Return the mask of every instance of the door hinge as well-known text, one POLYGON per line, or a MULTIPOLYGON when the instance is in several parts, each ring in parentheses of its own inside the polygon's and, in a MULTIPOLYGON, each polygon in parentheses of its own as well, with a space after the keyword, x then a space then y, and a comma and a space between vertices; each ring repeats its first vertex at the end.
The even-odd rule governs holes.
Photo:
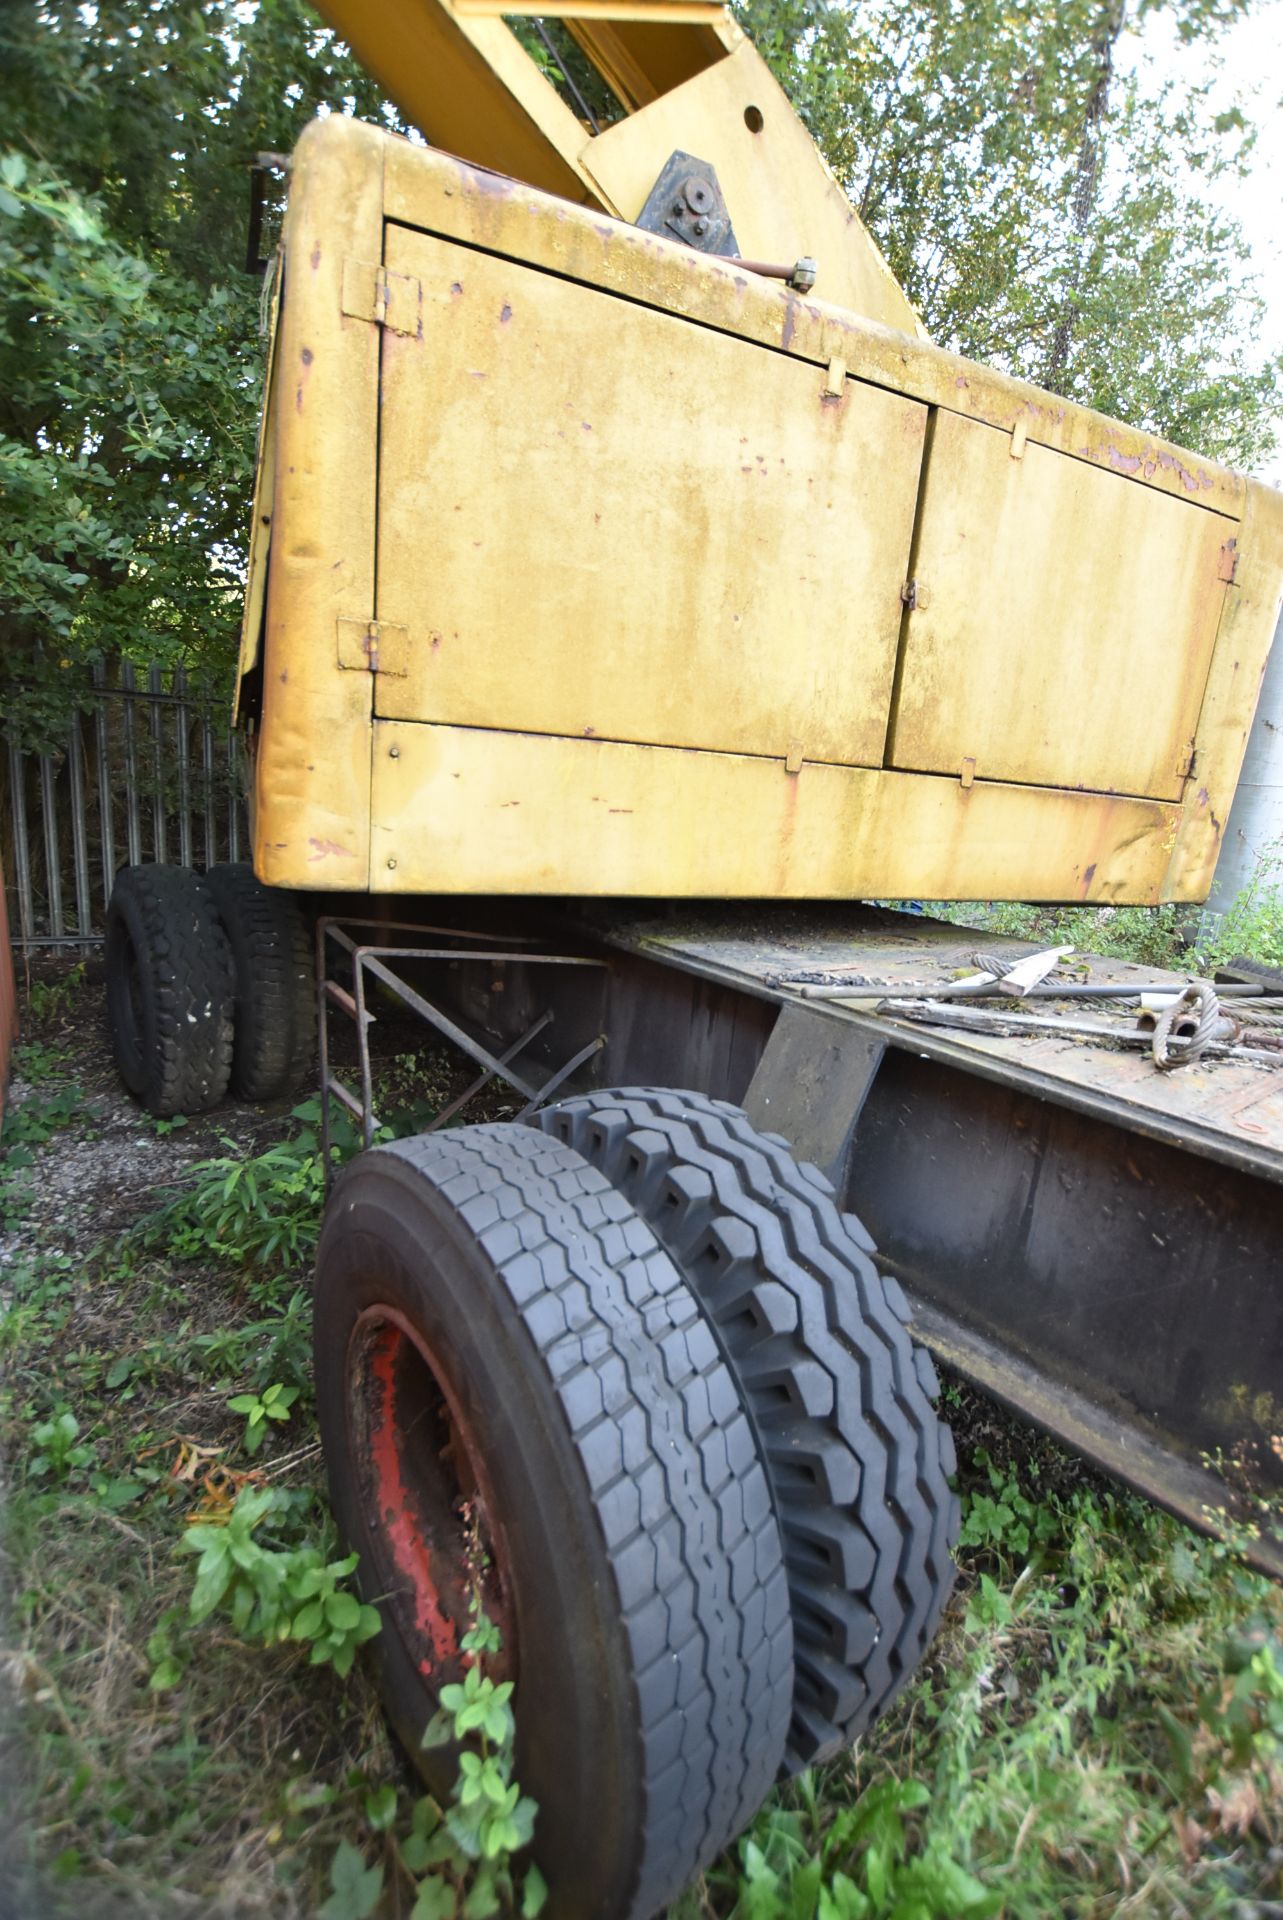
POLYGON ((337 658, 340 669, 384 674, 404 678, 408 671, 409 632, 407 627, 393 623, 340 617, 337 622, 337 658))
POLYGON ((373 322, 395 333, 409 337, 422 337, 422 285, 418 278, 392 272, 384 266, 349 258, 343 262, 341 309, 346 316, 373 322))
POLYGON ((925 610, 929 605, 931 599, 926 581, 916 578, 912 578, 903 584, 900 590, 900 598, 908 611, 925 610))
POLYGON ((1231 537, 1221 547, 1219 552, 1217 580, 1226 584, 1235 584, 1239 552, 1236 537, 1231 537))

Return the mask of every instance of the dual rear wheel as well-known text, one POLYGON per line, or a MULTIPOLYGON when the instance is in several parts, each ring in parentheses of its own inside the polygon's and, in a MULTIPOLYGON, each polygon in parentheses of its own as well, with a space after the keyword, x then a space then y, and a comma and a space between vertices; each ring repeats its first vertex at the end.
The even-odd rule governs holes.
POLYGON ((950 1588, 958 1519, 951 1440, 933 1410, 934 1371, 907 1335, 904 1296, 877 1275, 863 1230, 838 1210, 828 1183, 730 1105, 685 1092, 632 1089, 571 1098, 524 1125, 469 1126, 372 1150, 350 1164, 331 1197, 318 1256, 314 1331, 318 1407, 335 1513, 383 1626, 371 1646, 392 1722, 435 1792, 446 1793, 456 1760, 419 1747, 441 1687, 463 1669, 460 1642, 477 1605, 501 1628, 496 1676, 515 1680, 518 1780, 540 1806, 533 1846, 560 1916, 639 1920, 658 1911, 746 1824, 776 1778, 830 1756, 852 1740, 906 1683, 933 1632, 950 1588))

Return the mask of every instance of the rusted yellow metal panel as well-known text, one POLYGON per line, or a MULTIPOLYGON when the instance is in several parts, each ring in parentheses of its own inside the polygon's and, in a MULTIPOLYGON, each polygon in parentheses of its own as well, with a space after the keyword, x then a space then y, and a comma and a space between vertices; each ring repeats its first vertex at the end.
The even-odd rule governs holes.
POLYGON ((651 21, 662 25, 699 26, 718 26, 726 19, 726 9, 715 0, 552 0, 550 5, 544 0, 451 0, 455 10, 461 15, 524 17, 585 20, 651 21))
POLYGON ((906 769, 956 773, 966 761, 973 777, 1178 799, 1189 768, 1196 724, 1233 560, 1238 521, 941 409, 935 420, 913 560, 916 605, 907 615, 897 706, 888 743, 888 763, 906 769))
POLYGON ((805 764, 793 775, 780 759, 379 721, 375 729, 371 886, 375 892, 453 891, 777 898, 903 896, 909 874, 927 897, 986 897, 995 876, 1012 898, 1157 900, 1178 815, 1176 809, 1156 803, 979 784, 969 790, 943 778, 805 764))
POLYGON ((378 604, 381 617, 408 628, 407 672, 378 676, 378 716, 772 754, 879 765, 900 624, 903 565, 913 526, 926 408, 840 377, 830 393, 827 373, 719 334, 696 336, 681 320, 395 226, 386 236, 389 268, 422 284, 423 337, 385 337, 382 384, 378 604))
POLYGON ((404 0, 394 5, 372 5, 369 0, 325 0, 324 13, 410 123, 439 147, 532 183, 549 192, 582 200, 592 196, 575 163, 584 130, 501 20, 481 19, 464 22, 438 0, 404 0))
POLYGON ((1238 530, 1234 581, 1229 588, 1197 726, 1194 763, 1185 790, 1181 821, 1172 852, 1164 898, 1203 901, 1210 890, 1228 816, 1283 599, 1283 495, 1254 482, 1247 487, 1244 513, 1238 530))
POLYGON ((838 357, 852 376, 1003 429, 1008 435, 1023 421, 1027 442, 1069 454, 1150 487, 1240 518, 1247 484, 1241 475, 1148 434, 908 335, 744 272, 734 261, 699 254, 669 239, 606 220, 586 207, 550 206, 547 197, 516 182, 470 169, 391 138, 386 153, 386 218, 464 242, 739 336, 825 367, 838 357))
POLYGON ((261 879, 285 886, 360 888, 366 884, 369 865, 369 794, 372 706, 371 676, 338 669, 338 621, 369 618, 373 608, 377 458, 378 325, 343 312, 344 262, 381 258, 384 137, 371 128, 338 118, 312 124, 295 151, 294 178, 284 235, 284 290, 276 354, 275 475, 254 792, 255 865, 261 879))
POLYGON ((1216 466, 866 320, 442 155, 333 119, 305 136, 292 180, 276 378, 262 460, 275 461, 264 642, 246 704, 258 707, 254 860, 270 883, 333 890, 841 897, 865 895, 1138 901, 1203 897, 1236 778, 1283 581, 1283 500, 1216 466), (926 771, 901 766, 911 737, 926 771))

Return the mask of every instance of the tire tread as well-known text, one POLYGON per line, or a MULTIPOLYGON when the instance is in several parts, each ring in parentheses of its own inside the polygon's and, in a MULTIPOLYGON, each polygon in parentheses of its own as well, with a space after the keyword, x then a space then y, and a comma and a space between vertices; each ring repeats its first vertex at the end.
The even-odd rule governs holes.
POLYGON ((311 1065, 315 1050, 314 966, 307 926, 293 898, 260 882, 247 863, 225 863, 209 868, 205 877, 218 909, 233 955, 236 977, 236 1003, 231 1092, 248 1103, 275 1099, 297 1085, 311 1065))
POLYGON ((189 869, 157 863, 123 868, 116 875, 107 917, 108 1004, 113 1046, 123 1079, 148 1110, 159 1116, 200 1113, 218 1104, 227 1091, 232 1063, 234 975, 231 953, 212 895, 204 880, 189 869), (130 947, 135 951, 144 991, 154 1014, 154 1043, 148 1056, 144 1035, 136 1035, 136 1056, 119 1030, 121 1015, 117 1007, 130 947))
POLYGON ((714 1323, 749 1404, 785 1539, 794 1614, 797 1691, 786 1765, 791 1772, 829 1757, 867 1728, 905 1685, 934 1633, 952 1586, 960 1508, 948 1481, 954 1466, 952 1438, 930 1404, 939 1386, 931 1362, 906 1331, 907 1304, 896 1282, 883 1283, 869 1255, 873 1246, 860 1224, 838 1210, 830 1184, 816 1168, 798 1163, 780 1137, 758 1133, 741 1109, 706 1096, 668 1089, 632 1088, 573 1096, 537 1115, 540 1126, 577 1148, 631 1199, 696 1289, 714 1323))

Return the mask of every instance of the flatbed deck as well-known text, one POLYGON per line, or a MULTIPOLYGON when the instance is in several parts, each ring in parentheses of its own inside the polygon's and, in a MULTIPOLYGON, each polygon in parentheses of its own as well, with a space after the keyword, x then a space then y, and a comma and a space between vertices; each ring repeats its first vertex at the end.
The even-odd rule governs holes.
MULTIPOLYGON (((927 982, 945 983, 969 970, 976 951, 1017 959, 1036 950, 1039 943, 963 927, 899 910, 868 907, 735 909, 719 905, 709 910, 613 917, 600 928, 607 943, 854 1026, 884 1045, 963 1067, 970 1073, 1018 1085, 1047 1099, 1283 1184, 1283 1054, 1278 1070, 1253 1062, 1202 1059, 1166 1073, 1157 1071, 1149 1052, 1059 1033, 991 1035, 937 1026, 875 1010, 880 1001, 927 982), (799 990, 808 975, 838 975, 845 970, 860 981, 887 982, 880 992, 858 985, 843 999, 804 1000, 799 990)), ((1199 975, 1077 952, 1071 965, 1075 980, 1126 986, 1165 982, 1176 991, 1199 975)), ((1066 998, 1028 1001, 1023 1011, 1071 1022, 1106 1017, 1096 1005, 1066 998)), ((1134 1030, 1138 1008, 1113 1023, 1134 1030)))

